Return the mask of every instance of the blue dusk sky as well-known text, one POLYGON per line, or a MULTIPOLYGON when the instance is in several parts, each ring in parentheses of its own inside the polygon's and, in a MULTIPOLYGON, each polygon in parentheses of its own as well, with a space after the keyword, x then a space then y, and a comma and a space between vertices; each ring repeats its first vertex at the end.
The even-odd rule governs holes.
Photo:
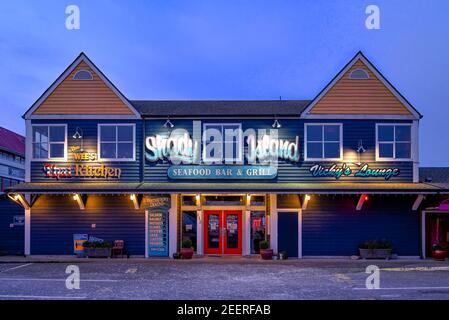
POLYGON ((360 49, 412 104, 422 113, 420 149, 421 166, 449 166, 449 18, 449 1, 445 0, 359 0, 325 0, 263 1, 225 0, 197 1, 193 0, 127 1, 96 0, 80 1, 30 1, 15 0, 0 2, 0 125, 24 134, 24 120, 20 117, 80 52, 84 51, 109 78, 129 99, 279 99, 312 99, 360 49), (372 3, 380 8, 380 30, 370 30, 365 27, 365 9, 372 3), (67 5, 77 5, 80 10, 80 30, 68 30, 65 25, 67 5))

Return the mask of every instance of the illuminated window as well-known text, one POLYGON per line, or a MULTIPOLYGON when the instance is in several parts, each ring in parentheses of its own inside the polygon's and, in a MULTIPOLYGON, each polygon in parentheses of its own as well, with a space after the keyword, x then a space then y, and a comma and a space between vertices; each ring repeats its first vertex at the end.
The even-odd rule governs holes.
POLYGON ((81 70, 77 71, 73 77, 73 80, 93 80, 93 76, 91 72, 87 70, 83 69, 79 69, 81 70))
POLYGON ((354 69, 350 74, 349 78, 352 79, 369 79, 369 75, 365 70, 361 69, 354 69))
POLYGON ((135 124, 100 124, 98 127, 99 158, 100 160, 119 161, 135 161, 135 124))
POLYGON ((33 125, 32 131, 33 133, 32 139, 33 147, 33 159, 52 160, 64 160, 66 157, 66 133, 67 129, 66 125, 33 125))
POLYGON ((239 163, 243 161, 243 156, 242 147, 243 143, 242 130, 242 126, 240 123, 234 124, 236 123, 205 123, 203 129, 204 129, 203 142, 203 161, 211 163, 234 163, 239 163))
POLYGON ((411 160, 411 125, 407 124, 379 124, 375 127, 377 127, 377 160, 385 160, 389 161, 394 160, 411 160))
POLYGON ((305 161, 317 161, 321 160, 330 161, 337 161, 342 159, 342 124, 305 124, 305 161))

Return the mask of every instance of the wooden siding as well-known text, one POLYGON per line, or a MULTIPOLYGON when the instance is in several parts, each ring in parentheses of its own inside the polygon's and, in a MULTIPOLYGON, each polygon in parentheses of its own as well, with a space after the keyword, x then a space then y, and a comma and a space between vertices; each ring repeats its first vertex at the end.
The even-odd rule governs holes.
POLYGON ((372 115, 411 115, 411 113, 393 94, 374 74, 360 59, 352 66, 316 104, 310 111, 310 114, 331 114, 372 115), (365 70, 369 75, 369 79, 350 79, 349 76, 352 71, 359 68, 365 70))
MULTIPOLYGON (((232 180, 216 180, 222 182, 243 182, 247 183, 268 182, 336 182, 340 181, 351 182, 413 182, 413 161, 393 162, 375 162, 375 120, 348 120, 338 121, 330 120, 325 123, 343 123, 343 143, 344 161, 335 162, 341 165, 342 162, 350 163, 351 167, 355 168, 354 162, 358 162, 356 150, 359 140, 363 141, 366 152, 361 155, 360 162, 369 164, 371 168, 395 167, 400 169, 400 175, 387 181, 383 178, 371 178, 343 177, 338 181, 331 177, 312 177, 309 168, 320 161, 304 161, 304 123, 323 122, 318 120, 288 119, 280 119, 282 127, 279 131, 279 138, 294 141, 295 137, 299 136, 300 161, 296 163, 281 160, 278 164, 278 175, 277 179, 244 181, 232 180)), ((167 169, 171 164, 166 161, 151 162, 145 161, 144 178, 146 182, 169 181, 175 183, 179 181, 184 182, 206 182, 203 180, 170 180, 167 176, 167 169)), ((252 128, 256 130, 261 129, 272 129, 273 119, 247 120, 242 122, 242 130, 252 128)), ((168 129, 163 127, 164 120, 146 120, 145 128, 147 136, 167 133, 168 129)), ((184 128, 192 134, 192 120, 172 120, 177 128, 184 128)), ((221 122, 230 123, 239 121, 213 120, 202 121, 211 123, 221 122)), ((333 162, 322 162, 324 166, 329 166, 333 162)), ((398 122, 408 123, 404 121, 394 121, 398 122)), ((389 121, 380 121, 384 123, 389 121)))
POLYGON ((24 216, 24 209, 20 206, 14 202, 9 199, 6 195, 0 195, 0 251, 4 251, 10 255, 23 254, 24 250, 24 226, 15 226, 11 229, 10 225, 13 221, 13 217, 17 215, 18 216, 24 216))
POLYGON ((119 240, 125 240, 125 247, 129 254, 143 256, 145 252, 145 215, 143 209, 135 210, 128 196, 88 196, 85 210, 80 210, 77 204, 71 197, 67 196, 41 196, 32 207, 31 212, 31 255, 73 255, 73 234, 88 234, 108 241, 119 240), (96 228, 91 228, 92 224, 96 224, 96 228))
POLYGON ((134 115, 133 111, 127 106, 85 62, 81 62, 55 89, 42 103, 33 113, 33 115, 67 115, 71 114, 82 115, 134 115), (74 74, 81 69, 87 69, 93 74, 93 80, 72 80, 74 74))
POLYGON ((308 204, 308 209, 303 211, 302 227, 303 231, 303 256, 343 256, 358 255, 358 244, 368 240, 385 239, 393 243, 395 254, 407 256, 420 256, 420 213, 412 210, 412 205, 415 198, 408 196, 372 196, 363 206, 362 211, 356 211, 355 209, 358 198, 347 196, 321 196, 313 195, 308 204))
POLYGON ((142 121, 128 120, 119 121, 113 120, 68 120, 62 121, 50 120, 33 120, 31 124, 67 124, 68 158, 68 162, 35 161, 31 161, 31 182, 55 182, 59 181, 63 182, 72 181, 84 181, 86 182, 105 181, 105 178, 80 177, 62 178, 58 180, 50 177, 45 177, 43 169, 43 165, 47 163, 53 163, 58 166, 62 167, 69 164, 73 165, 76 163, 80 164, 99 165, 103 164, 109 167, 121 168, 121 179, 114 178, 110 178, 106 181, 136 182, 140 181, 141 169, 140 171, 143 139, 142 128, 142 121), (136 157, 135 161, 92 162, 91 161, 75 162, 72 154, 69 148, 75 144, 75 140, 72 136, 76 133, 77 126, 83 130, 84 152, 100 152, 97 149, 98 124, 106 124, 108 123, 117 123, 136 124, 136 157))

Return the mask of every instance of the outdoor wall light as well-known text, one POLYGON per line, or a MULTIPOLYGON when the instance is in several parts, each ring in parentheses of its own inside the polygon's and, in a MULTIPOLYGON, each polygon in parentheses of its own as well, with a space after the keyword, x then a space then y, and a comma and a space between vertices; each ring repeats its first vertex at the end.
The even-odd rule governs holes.
POLYGON ((76 131, 74 135, 72 137, 75 139, 81 139, 83 136, 83 132, 81 128, 80 127, 76 127, 76 131))
POLYGON ((196 200, 196 205, 199 206, 200 206, 200 194, 198 194, 195 196, 196 200))
POLYGON ((167 127, 169 128, 173 128, 174 126, 174 125, 170 120, 168 116, 167 119, 163 126, 167 128, 167 127))
POLYGON ((130 196, 130 200, 133 202, 134 208, 135 210, 139 210, 140 206, 139 202, 136 195, 135 194, 131 194, 130 196))
POLYGON ((281 128, 282 126, 276 117, 272 125, 273 128, 281 128))
POLYGON ((73 196, 73 200, 74 200, 78 203, 80 210, 85 210, 85 205, 84 198, 83 200, 79 194, 74 194, 73 196))

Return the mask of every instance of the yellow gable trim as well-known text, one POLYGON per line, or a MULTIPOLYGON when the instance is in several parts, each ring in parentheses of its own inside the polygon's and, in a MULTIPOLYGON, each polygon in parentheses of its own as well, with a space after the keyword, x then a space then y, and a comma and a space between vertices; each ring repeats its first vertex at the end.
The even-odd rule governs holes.
POLYGON ((309 114, 316 115, 323 115, 327 114, 336 115, 412 115, 409 109, 405 106, 399 100, 371 70, 361 59, 358 59, 328 91, 320 98, 309 112, 309 114), (369 79, 350 79, 349 76, 352 71, 359 68, 365 70, 369 75, 369 79))
POLYGON ((103 80, 85 61, 81 61, 59 84, 34 111, 31 115, 69 115, 73 114, 80 115, 136 115, 123 101, 103 80), (73 80, 74 74, 81 69, 87 70, 93 74, 93 80, 73 80))

